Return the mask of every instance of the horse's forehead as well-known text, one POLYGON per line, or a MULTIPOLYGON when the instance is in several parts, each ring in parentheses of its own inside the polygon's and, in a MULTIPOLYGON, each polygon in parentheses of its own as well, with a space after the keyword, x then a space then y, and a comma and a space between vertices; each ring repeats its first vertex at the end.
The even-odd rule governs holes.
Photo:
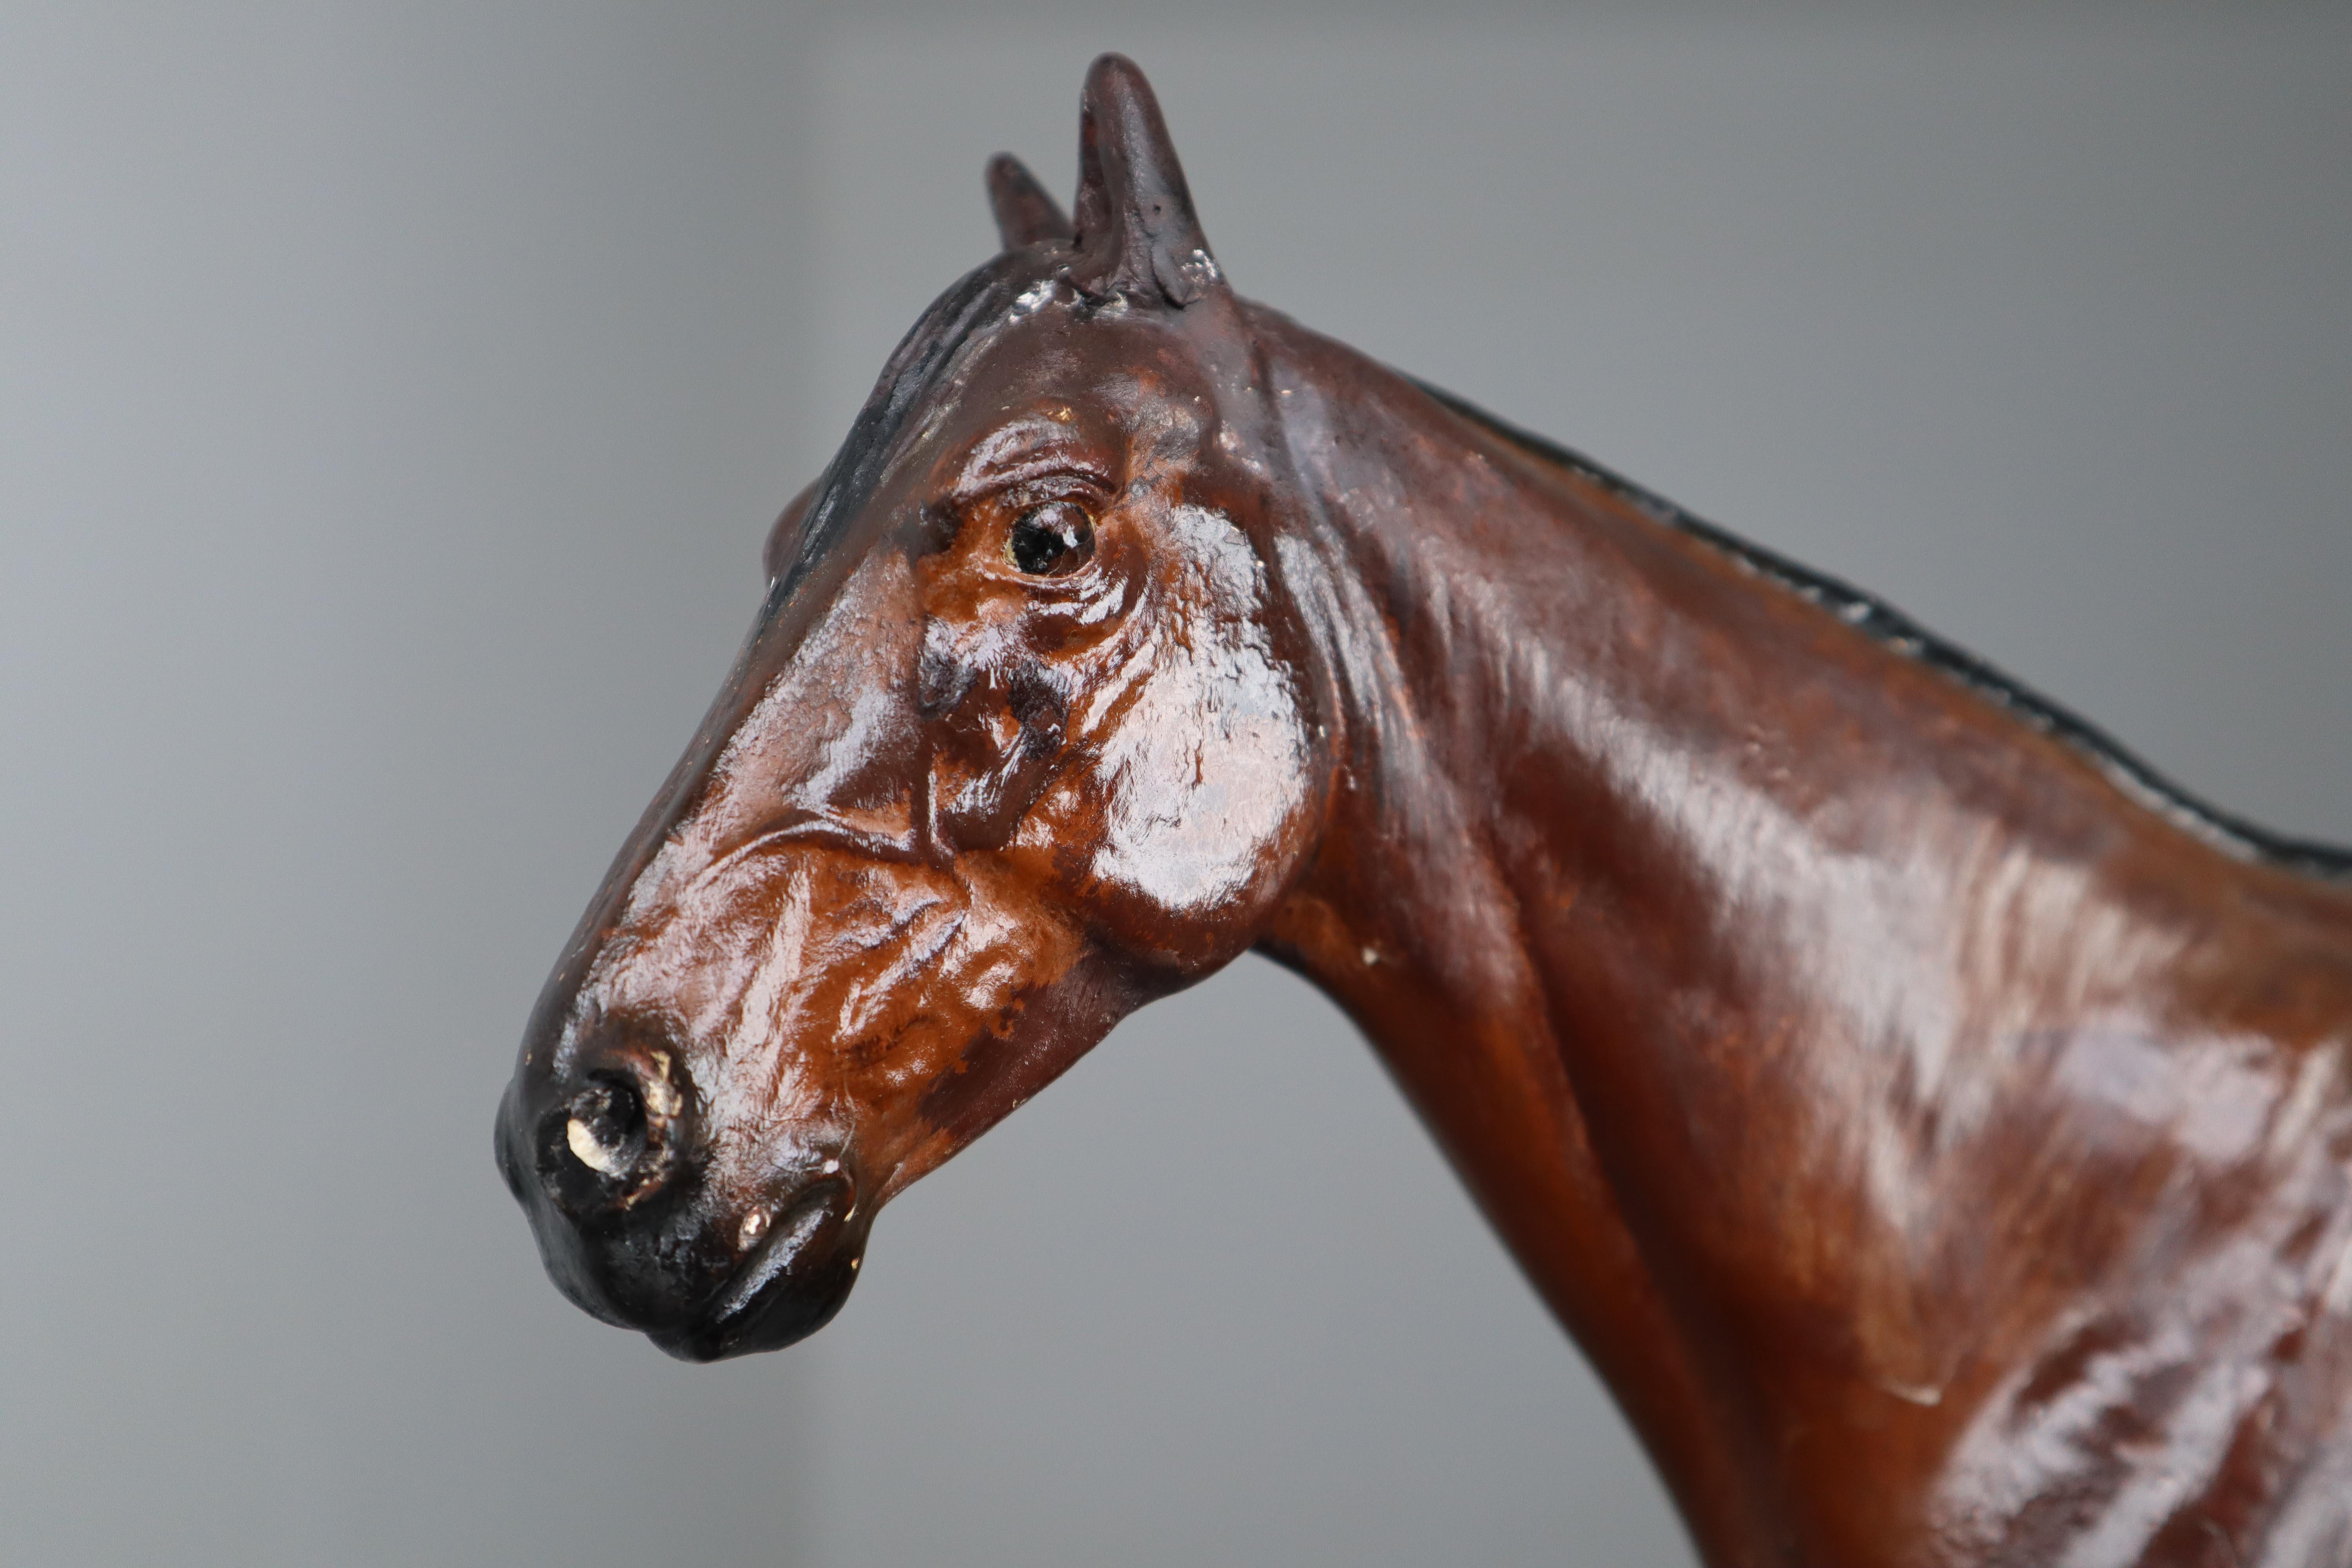
POLYGON ((878 541, 871 528, 907 501, 909 489, 929 489, 949 477, 956 459, 1019 421, 1058 407, 1107 437, 1118 429, 1164 444, 1177 424, 1198 433, 1198 416, 1215 401, 1214 383, 1189 334, 1151 308, 1081 300, 1048 277, 1016 297, 1019 275, 999 276, 982 308, 955 321, 957 296, 984 279, 985 268, 943 296, 901 346, 825 479, 803 525, 800 548, 775 586, 779 604, 824 562, 859 558, 878 541))
POLYGON ((971 373, 961 380, 959 401, 970 423, 984 429, 1058 401, 1079 403, 1097 412, 1121 416, 1147 412, 1156 405, 1180 402, 1192 406, 1209 391, 1209 380, 1188 335, 1151 312, 1085 308, 1075 304, 1008 321, 975 345, 971 373))

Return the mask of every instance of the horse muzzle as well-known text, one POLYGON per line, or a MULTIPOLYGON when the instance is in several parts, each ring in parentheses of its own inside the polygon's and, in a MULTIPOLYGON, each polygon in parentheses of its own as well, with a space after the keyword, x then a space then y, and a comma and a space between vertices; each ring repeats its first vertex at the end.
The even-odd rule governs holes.
POLYGON ((866 1230, 849 1184, 828 1178, 796 1196, 765 1229, 765 1235, 721 1287, 677 1326, 647 1331, 656 1346, 678 1359, 704 1363, 785 1347, 818 1331, 836 1314, 848 1297, 861 1266, 866 1230))
POLYGON ((671 1355, 698 1363, 783 1347, 823 1327, 845 1301, 861 1262, 868 1215, 860 1212, 856 1178, 838 1155, 794 1150, 756 1181, 715 1173, 702 1150, 690 1095, 670 1078, 672 1053, 630 1047, 594 1053, 562 1073, 518 1075, 501 1105, 496 1142, 500 1173, 530 1218, 547 1273, 569 1300, 603 1321, 641 1331, 671 1355))

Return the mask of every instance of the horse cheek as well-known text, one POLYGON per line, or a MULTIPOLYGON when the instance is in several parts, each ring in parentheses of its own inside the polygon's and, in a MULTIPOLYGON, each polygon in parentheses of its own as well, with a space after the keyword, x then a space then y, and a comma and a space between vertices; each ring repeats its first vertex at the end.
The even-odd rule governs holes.
POLYGON ((1287 671, 1274 662, 1253 626, 1246 637, 1229 640, 1199 637, 1163 664, 1104 747, 1100 837, 1089 868, 1097 921, 1119 931, 1140 957, 1199 976, 1221 965, 1252 943, 1303 856, 1311 774, 1299 697, 1287 671))

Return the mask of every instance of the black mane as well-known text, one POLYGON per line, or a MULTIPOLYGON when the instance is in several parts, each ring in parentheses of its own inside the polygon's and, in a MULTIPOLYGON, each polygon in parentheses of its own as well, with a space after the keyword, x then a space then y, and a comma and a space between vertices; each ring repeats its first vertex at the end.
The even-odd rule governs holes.
POLYGON ((961 278, 933 301, 897 346, 843 444, 824 472, 803 521, 797 546, 771 585, 764 614, 772 614, 790 600, 801 583, 833 549, 866 507, 903 429, 958 353, 981 330, 1008 316, 1024 285, 1035 281, 1037 260, 1018 251, 1002 253, 961 278))
MULTIPOLYGON (((2229 854, 2323 879, 2352 879, 2352 850, 2279 835, 2209 804, 2171 781, 2100 729, 1919 624, 1884 600, 1740 538, 1556 442, 1522 429, 1439 387, 1416 380, 1412 384, 1455 415, 1528 454, 1584 477, 1657 520, 1717 549, 1752 573, 1820 605, 1879 642, 1946 675, 1964 687, 2090 758, 2126 793, 2229 854)), ((937 299, 898 344, 820 483, 793 554, 771 586, 767 612, 780 608, 863 511, 901 432, 957 353, 979 331, 1007 317, 1022 289, 1042 276, 1036 259, 1018 250, 1004 252, 967 274, 937 299)))
POLYGON ((1966 688, 2089 757, 2128 794, 2226 852, 2245 859, 2321 878, 2352 879, 2352 850, 2278 835, 2210 805, 2176 784, 2098 728, 1969 652, 1930 632, 1882 599, 1748 542, 1553 441, 1523 430, 1444 390, 1417 380, 1413 384, 1451 411, 1514 446, 1591 480, 1654 518, 1720 551, 1752 573, 1822 606, 1880 642, 1947 675, 1966 688))

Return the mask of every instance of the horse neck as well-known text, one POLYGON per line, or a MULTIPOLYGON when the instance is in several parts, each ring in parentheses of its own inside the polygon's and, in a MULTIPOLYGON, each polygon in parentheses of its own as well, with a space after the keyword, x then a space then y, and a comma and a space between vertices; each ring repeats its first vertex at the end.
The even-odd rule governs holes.
POLYGON ((1642 510, 1602 482, 1528 454, 1345 350, 1271 321, 1265 362, 1306 506, 1276 563, 1328 674, 1339 748, 1327 841, 1266 945, 1335 995, 1369 1034, 1537 1285, 1591 1354, 1660 1461, 1711 1556, 1741 1561, 1810 1531, 1787 1512, 1809 1432, 1831 1465, 1862 1426, 1907 1426, 1917 1452, 1954 1440, 1961 1415, 2054 1316, 2140 1256, 2123 1173, 2182 1142, 2282 1139, 2282 1105, 2339 1106, 2334 1069, 2352 1007, 2352 919, 2341 893, 2238 861, 2128 797, 2099 763, 1642 510), (2072 1164, 2087 1110, 2102 1116, 2100 1156, 2072 1164), (2077 1218, 2086 1226, 2054 1260, 2032 1237, 2077 1218), (2143 1100, 2120 1119, 2093 1101, 2127 1080, 2143 1100), (2231 1128, 2198 1095, 2230 1081, 2231 1128), (2050 1194, 2083 1177, 2078 1211, 2050 1194), (2020 1241, 1987 1244, 1988 1217, 2020 1241))

